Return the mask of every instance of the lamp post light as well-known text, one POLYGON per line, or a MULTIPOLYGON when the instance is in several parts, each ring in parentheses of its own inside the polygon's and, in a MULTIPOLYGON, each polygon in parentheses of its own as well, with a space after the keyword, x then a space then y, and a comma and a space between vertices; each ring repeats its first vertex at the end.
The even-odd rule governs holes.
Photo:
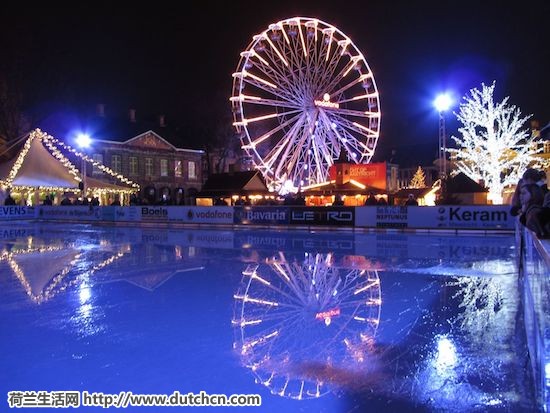
POLYGON ((440 178, 445 178, 447 173, 446 158, 446 141, 445 118, 445 113, 451 106, 453 102, 451 97, 446 93, 437 96, 433 103, 435 107, 439 114, 439 172, 440 178))
MULTIPOLYGON (((89 135, 84 133, 79 133, 76 139, 77 144, 83 151, 91 145, 91 139, 89 135)), ((86 196, 86 189, 87 191, 86 182, 86 162, 83 156, 81 159, 82 191, 82 197, 83 203, 86 196)))

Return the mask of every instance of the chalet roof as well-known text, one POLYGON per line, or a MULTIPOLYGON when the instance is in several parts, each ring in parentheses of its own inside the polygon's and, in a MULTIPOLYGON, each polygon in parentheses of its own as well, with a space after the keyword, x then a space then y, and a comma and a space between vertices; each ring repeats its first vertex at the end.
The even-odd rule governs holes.
POLYGON ((333 181, 329 181, 324 184, 308 189, 304 189, 302 192, 303 195, 316 195, 339 194, 348 194, 346 195, 355 194, 368 194, 371 192, 377 194, 385 193, 385 191, 378 188, 362 185, 366 188, 362 188, 356 185, 351 182, 347 182, 342 184, 337 184, 333 181))
POLYGON ((198 196, 210 196, 240 194, 265 193, 269 192, 265 182, 258 171, 241 171, 237 172, 225 173, 217 174, 213 174, 209 176, 198 196))
POLYGON ((433 189, 430 187, 426 187, 424 188, 405 188, 401 189, 393 195, 397 198, 407 198, 409 194, 413 194, 416 199, 421 198, 423 197, 433 189))
POLYGON ((471 179, 462 172, 452 177, 447 180, 447 191, 450 193, 469 193, 488 192, 488 190, 481 185, 471 179))

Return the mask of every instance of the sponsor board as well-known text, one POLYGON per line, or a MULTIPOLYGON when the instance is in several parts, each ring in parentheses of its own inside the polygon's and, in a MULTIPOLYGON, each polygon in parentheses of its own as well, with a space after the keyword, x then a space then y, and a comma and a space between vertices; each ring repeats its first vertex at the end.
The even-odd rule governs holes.
POLYGON ((0 220, 26 219, 31 219, 35 218, 35 208, 26 206, 0 206, 0 220))
POLYGON ((128 207, 110 206, 102 206, 102 212, 103 220, 108 221, 141 221, 141 216, 139 207, 133 206, 128 207))
POLYGON ((451 229, 483 229, 487 230, 500 229, 509 229, 511 230, 515 228, 515 219, 509 213, 509 206, 503 205, 489 205, 485 206, 450 206, 418 207, 410 208, 409 215, 409 228, 428 228, 451 229))
POLYGON ((164 220, 168 221, 169 218, 168 207, 154 206, 140 206, 140 213, 142 221, 153 221, 164 220))
POLYGON ((42 219, 65 220, 99 221, 102 220, 102 207, 78 206, 41 206, 36 208, 38 209, 37 218, 42 219))
POLYGON ((238 207, 234 208, 234 224, 240 224, 289 224, 289 208, 281 207, 248 207, 238 207))
POLYGON ((140 206, 141 220, 146 221, 161 221, 174 222, 197 223, 201 224, 204 223, 233 224, 233 207, 204 207, 156 206, 140 206))
POLYGON ((376 206, 376 228, 407 228, 408 220, 408 210, 406 206, 376 206))
POLYGON ((184 221, 190 223, 209 223, 232 224, 234 219, 234 211, 233 207, 217 207, 213 206, 211 207, 191 207, 183 208, 184 221))
POLYGON ((355 211, 353 207, 292 207, 290 210, 290 218, 289 223, 299 225, 320 225, 343 226, 354 226, 355 222, 355 211))

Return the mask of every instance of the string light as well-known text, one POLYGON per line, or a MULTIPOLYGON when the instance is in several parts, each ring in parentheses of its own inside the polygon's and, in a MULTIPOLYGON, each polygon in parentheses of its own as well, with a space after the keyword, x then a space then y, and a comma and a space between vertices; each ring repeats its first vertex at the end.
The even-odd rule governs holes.
POLYGON ((130 194, 138 192, 140 188, 138 184, 89 157, 84 153, 76 150, 70 146, 46 133, 37 128, 29 134, 29 138, 26 141, 6 179, 0 181, 0 186, 22 192, 27 191, 56 191, 79 190, 78 183, 82 182, 79 170, 65 155, 59 148, 60 147, 73 154, 91 165, 121 182, 130 186, 132 188, 107 188, 90 186, 87 190, 96 194, 130 194), (68 171, 73 177, 75 181, 75 187, 43 186, 13 185, 13 183, 21 167, 32 144, 35 139, 40 140, 49 151, 68 171))

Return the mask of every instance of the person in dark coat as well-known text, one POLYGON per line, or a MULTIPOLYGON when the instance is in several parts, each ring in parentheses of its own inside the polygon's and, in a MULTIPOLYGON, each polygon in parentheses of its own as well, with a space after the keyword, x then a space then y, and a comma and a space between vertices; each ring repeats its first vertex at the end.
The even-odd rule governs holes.
POLYGON ((548 238, 550 235, 550 226, 547 217, 547 212, 543 205, 544 196, 543 191, 538 184, 528 184, 521 186, 519 198, 522 206, 520 217, 519 216, 520 223, 535 233, 538 238, 548 238))

